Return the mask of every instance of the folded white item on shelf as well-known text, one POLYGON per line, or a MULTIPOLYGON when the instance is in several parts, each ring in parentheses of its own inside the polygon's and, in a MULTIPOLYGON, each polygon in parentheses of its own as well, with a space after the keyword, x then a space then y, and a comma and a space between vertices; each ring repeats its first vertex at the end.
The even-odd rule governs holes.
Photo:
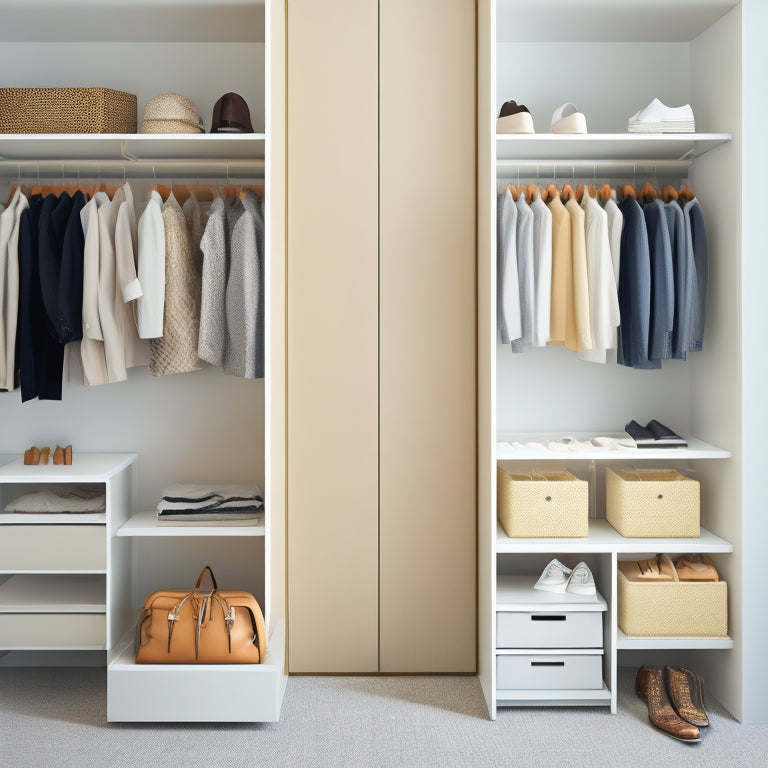
POLYGON ((44 490, 28 493, 8 503, 5 508, 6 513, 25 513, 29 514, 52 513, 100 513, 106 511, 106 497, 103 489, 67 485, 60 487, 49 487, 44 490))

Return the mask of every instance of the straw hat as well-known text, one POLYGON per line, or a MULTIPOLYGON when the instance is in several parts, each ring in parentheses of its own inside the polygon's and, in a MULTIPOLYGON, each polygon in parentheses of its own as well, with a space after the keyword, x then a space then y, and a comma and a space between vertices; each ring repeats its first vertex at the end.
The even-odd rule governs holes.
POLYGON ((194 103, 189 99, 177 93, 163 93, 151 99, 146 103, 140 133, 200 133, 205 132, 202 117, 194 103))

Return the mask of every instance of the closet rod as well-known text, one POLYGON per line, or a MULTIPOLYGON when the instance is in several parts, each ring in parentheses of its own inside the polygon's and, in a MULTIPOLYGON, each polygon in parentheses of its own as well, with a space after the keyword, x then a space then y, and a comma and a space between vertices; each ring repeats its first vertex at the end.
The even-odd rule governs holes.
POLYGON ((11 175, 30 176, 40 174, 49 177, 74 176, 84 171, 93 170, 105 172, 111 170, 136 176, 168 175, 170 171, 181 172, 185 175, 206 175, 223 177, 232 176, 253 176, 255 171, 263 173, 265 166, 264 160, 238 159, 197 159, 193 158, 155 159, 140 158, 134 159, 96 159, 92 158, 59 160, 47 159, 19 159, 1 158, 0 163, 0 171, 4 176, 11 175))
POLYGON ((619 159, 597 159, 593 160, 585 159, 572 160, 562 159, 532 159, 526 158, 521 160, 501 159, 496 161, 496 169, 507 169, 507 168, 533 171, 551 168, 568 170, 585 169, 591 173, 594 170, 614 172, 622 171, 631 173, 635 170, 645 170, 684 171, 691 167, 691 160, 667 159, 652 160, 646 159, 637 160, 619 159))

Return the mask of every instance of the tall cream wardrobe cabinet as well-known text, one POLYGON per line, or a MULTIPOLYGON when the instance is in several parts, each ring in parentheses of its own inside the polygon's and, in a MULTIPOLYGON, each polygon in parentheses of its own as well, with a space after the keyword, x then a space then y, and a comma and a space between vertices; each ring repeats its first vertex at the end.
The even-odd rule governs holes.
POLYGON ((289 0, 287 17, 288 77, 287 156, 288 627, 288 655, 290 672, 474 672, 476 667, 475 314, 475 7, 470 1, 289 0))

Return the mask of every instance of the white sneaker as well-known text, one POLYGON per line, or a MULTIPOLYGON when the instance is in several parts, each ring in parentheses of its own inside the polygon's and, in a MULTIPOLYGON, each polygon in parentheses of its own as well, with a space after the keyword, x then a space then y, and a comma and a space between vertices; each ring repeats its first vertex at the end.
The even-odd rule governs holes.
POLYGON ((655 97, 648 106, 631 116, 628 121, 628 132, 635 133, 682 133, 695 132, 695 122, 692 107, 688 103, 680 107, 669 107, 655 97))
POLYGON ((582 595, 596 595, 596 588, 593 574, 585 562, 579 562, 572 571, 568 579, 566 586, 565 591, 575 594, 582 595))
POLYGON ((556 592, 564 592, 568 583, 571 570, 561 563, 555 558, 550 561, 543 571, 540 577, 534 586, 534 589, 556 592))

